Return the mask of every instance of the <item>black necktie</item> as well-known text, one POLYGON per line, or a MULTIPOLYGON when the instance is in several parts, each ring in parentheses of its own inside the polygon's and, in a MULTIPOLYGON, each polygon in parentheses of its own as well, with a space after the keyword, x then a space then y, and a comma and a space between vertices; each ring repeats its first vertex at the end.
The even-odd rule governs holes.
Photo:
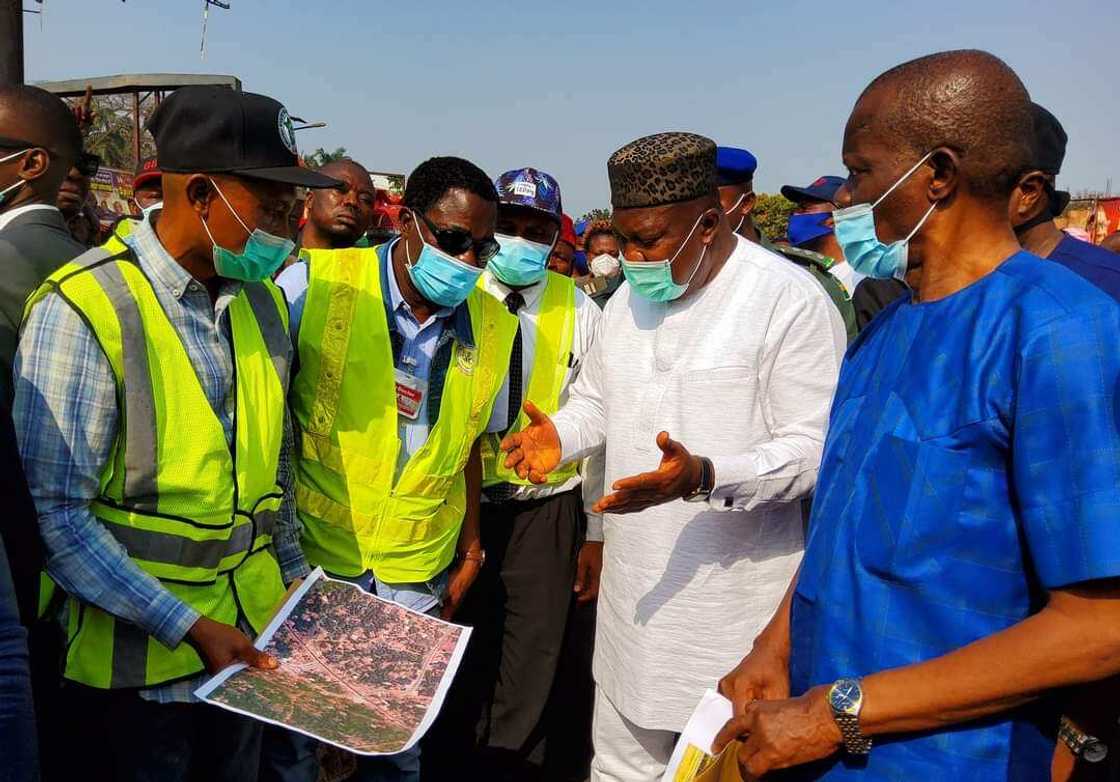
MULTIPOLYGON (((507 433, 516 424, 522 404, 522 335, 519 321, 515 335, 509 361, 508 380, 507 433)), ((508 501, 517 490, 517 486, 505 482, 488 487, 486 494, 491 501, 498 502, 508 501)), ((524 306, 524 298, 519 292, 513 291, 503 300, 510 313, 517 317, 519 309, 524 306)))
MULTIPOLYGON (((519 415, 522 403, 522 335, 519 321, 515 336, 509 362, 509 370, 508 374, 509 382, 507 431, 514 426, 519 415)), ((517 317, 520 308, 524 306, 524 299, 519 292, 513 291, 505 298, 505 303, 510 313, 517 317)))

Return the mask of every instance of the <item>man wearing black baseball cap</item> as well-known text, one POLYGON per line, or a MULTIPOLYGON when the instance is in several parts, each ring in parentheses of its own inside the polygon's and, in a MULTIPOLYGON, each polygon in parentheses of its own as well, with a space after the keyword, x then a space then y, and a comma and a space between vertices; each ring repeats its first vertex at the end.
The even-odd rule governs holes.
POLYGON ((1040 257, 1060 263, 1091 282, 1114 298, 1120 299, 1120 257, 1105 249, 1066 234, 1057 227, 1054 219, 1062 214, 1070 199, 1069 192, 1055 190, 1055 178, 1060 172, 1066 150, 1067 136, 1057 117, 1035 102, 1032 106, 1034 129, 1034 168, 1021 175, 1010 199, 1009 210, 1012 225, 1024 249, 1040 257))
POLYGON ((66 594, 71 624, 63 672, 73 749, 92 779, 256 779, 260 752, 260 723, 198 704, 192 693, 205 677, 236 661, 271 669, 277 662, 254 648, 249 636, 262 631, 288 582, 309 572, 299 544, 287 464, 291 438, 285 399, 292 351, 283 295, 268 279, 292 249, 284 234, 297 186, 330 187, 337 181, 299 167, 288 112, 272 98, 220 88, 186 86, 165 99, 150 122, 163 174, 164 208, 136 225, 117 254, 98 247, 59 268, 29 300, 16 362, 13 416, 47 554, 47 571, 66 594))

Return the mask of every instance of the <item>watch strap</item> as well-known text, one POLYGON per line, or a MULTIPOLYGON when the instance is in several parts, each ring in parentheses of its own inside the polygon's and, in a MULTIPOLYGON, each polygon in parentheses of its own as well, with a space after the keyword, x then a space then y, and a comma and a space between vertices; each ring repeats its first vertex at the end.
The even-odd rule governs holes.
POLYGON ((863 734, 860 728, 858 715, 834 711, 834 718, 841 732, 845 750, 850 754, 863 755, 869 754, 872 747, 872 740, 863 734))
POLYGON ((687 501, 705 501, 709 499, 714 489, 714 466, 711 460, 707 457, 700 456, 699 459, 701 466, 701 473, 698 485, 694 491, 682 498, 687 501))

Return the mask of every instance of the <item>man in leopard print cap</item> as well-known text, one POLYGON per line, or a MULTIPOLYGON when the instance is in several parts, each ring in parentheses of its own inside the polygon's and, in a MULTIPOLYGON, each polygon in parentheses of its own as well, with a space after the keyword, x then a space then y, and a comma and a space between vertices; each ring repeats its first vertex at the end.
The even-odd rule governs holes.
POLYGON ((740 657, 769 619, 800 559, 803 542, 799 500, 814 488, 829 407, 845 345, 844 326, 821 286, 800 269, 734 233, 719 203, 715 174, 716 144, 691 133, 665 133, 634 140, 608 160, 615 231, 619 238, 626 281, 605 306, 597 337, 569 394, 569 400, 551 419, 527 403, 532 425, 502 443, 518 473, 537 482, 564 460, 578 459, 606 443, 606 482, 594 511, 604 514, 604 548, 594 665, 596 688, 592 781, 654 782, 662 776, 676 740, 698 700, 740 657))

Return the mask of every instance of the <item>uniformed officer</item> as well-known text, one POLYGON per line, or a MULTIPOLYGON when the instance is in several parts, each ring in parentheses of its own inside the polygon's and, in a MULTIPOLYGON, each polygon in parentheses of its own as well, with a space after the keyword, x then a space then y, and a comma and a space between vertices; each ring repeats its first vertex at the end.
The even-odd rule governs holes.
POLYGON ((758 164, 755 156, 744 148, 717 147, 717 181, 721 204, 734 232, 797 264, 813 275, 824 288, 840 313, 850 342, 858 331, 850 294, 836 277, 829 273, 835 262, 823 254, 800 248, 775 244, 762 234, 754 224, 751 214, 755 204, 756 197, 753 191, 753 176, 758 164))
POLYGON ((846 262, 841 248, 834 235, 832 213, 839 205, 837 195, 846 180, 839 176, 821 176, 805 187, 785 185, 781 188, 781 194, 787 199, 795 203, 796 207, 790 217, 787 231, 790 247, 786 249, 787 253, 794 252, 805 257, 818 256, 828 263, 828 271, 841 282, 850 299, 863 276, 846 262))

